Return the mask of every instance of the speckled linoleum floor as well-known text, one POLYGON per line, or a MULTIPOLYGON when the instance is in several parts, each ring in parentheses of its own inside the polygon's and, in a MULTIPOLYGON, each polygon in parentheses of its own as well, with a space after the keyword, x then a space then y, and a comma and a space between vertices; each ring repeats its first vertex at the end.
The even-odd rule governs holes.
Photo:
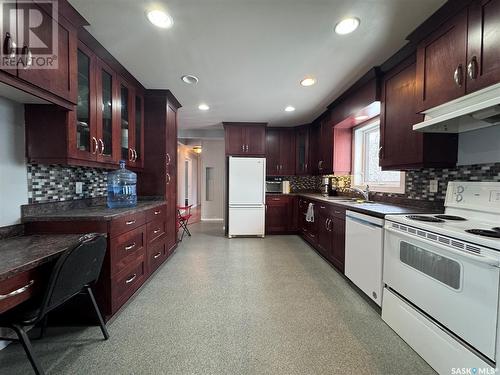
MULTIPOLYGON (((174 255, 150 280, 140 292, 108 327, 111 339, 103 342, 99 328, 49 328, 46 338, 33 343, 35 351, 48 374, 338 374, 433 374, 433 370, 383 322, 377 312, 333 269, 297 236, 269 236, 264 239, 224 239, 220 223, 199 223, 192 226, 193 237, 185 238, 174 255)), ((31 374, 31 369, 19 344, 13 344, 0 352, 0 374, 31 374)))

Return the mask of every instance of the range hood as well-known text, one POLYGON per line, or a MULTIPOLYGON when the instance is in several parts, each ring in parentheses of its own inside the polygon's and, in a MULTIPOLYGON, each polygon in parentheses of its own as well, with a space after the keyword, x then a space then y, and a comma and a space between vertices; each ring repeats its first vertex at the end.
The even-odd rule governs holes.
POLYGON ((500 83, 499 83, 433 108, 421 113, 425 115, 424 121, 413 126, 413 130, 421 132, 438 133, 460 133, 483 128, 495 125, 500 125, 500 83))

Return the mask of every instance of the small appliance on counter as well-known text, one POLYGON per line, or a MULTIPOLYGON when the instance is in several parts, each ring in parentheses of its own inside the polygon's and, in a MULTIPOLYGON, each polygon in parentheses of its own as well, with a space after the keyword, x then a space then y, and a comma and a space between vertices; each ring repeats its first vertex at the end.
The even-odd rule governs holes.
POLYGON ((137 179, 137 174, 125 168, 125 161, 121 160, 119 164, 119 169, 108 173, 107 176, 107 206, 110 208, 120 208, 133 207, 137 205, 137 195, 136 191, 137 179))
POLYGON ((267 177, 266 180, 266 193, 277 194, 282 194, 283 192, 284 186, 283 179, 280 177, 267 177))
POLYGON ((290 185, 290 181, 286 180, 282 182, 282 193, 285 194, 290 194, 291 190, 290 185))
POLYGON ((329 177, 323 177, 321 181, 321 194, 324 196, 329 196, 331 190, 330 179, 329 177))

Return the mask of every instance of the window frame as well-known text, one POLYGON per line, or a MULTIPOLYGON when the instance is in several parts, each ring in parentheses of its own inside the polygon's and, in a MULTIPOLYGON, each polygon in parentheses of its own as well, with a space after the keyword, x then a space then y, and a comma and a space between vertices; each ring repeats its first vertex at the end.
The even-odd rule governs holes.
POLYGON ((352 186, 363 189, 368 185, 370 190, 374 192, 405 194, 405 172, 400 172, 400 178, 399 185, 388 183, 378 183, 367 181, 364 178, 367 166, 368 153, 366 151, 366 139, 371 131, 377 128, 380 133, 380 117, 377 116, 353 128, 352 145, 352 186), (368 128, 363 132, 362 137, 356 137, 356 132, 364 128, 368 128), (361 155, 358 156, 359 148, 361 148, 361 155), (359 169, 362 172, 358 173, 359 169))

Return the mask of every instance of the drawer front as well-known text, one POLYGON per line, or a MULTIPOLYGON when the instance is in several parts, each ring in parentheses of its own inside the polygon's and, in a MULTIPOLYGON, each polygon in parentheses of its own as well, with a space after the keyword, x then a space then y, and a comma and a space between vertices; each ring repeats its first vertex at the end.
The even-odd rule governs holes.
POLYGON ((159 239, 164 237, 166 232, 166 220, 158 220, 147 224, 147 240, 149 244, 159 239))
POLYGON ((150 209, 146 211, 146 222, 150 223, 148 222, 154 221, 160 218, 165 220, 166 216, 166 204, 161 206, 150 209))
POLYGON ((148 254, 149 273, 153 273, 168 257, 168 250, 165 241, 161 242, 157 242, 156 244, 148 246, 147 254, 148 254))
POLYGON ((134 262, 124 269, 112 279, 112 297, 113 313, 129 299, 132 295, 144 282, 146 275, 146 267, 144 253, 141 253, 134 262))
POLYGON ((110 237, 115 237, 145 224, 145 219, 146 215, 145 212, 139 212, 134 214, 128 215, 111 221, 110 226, 110 237))
POLYGON ((116 237, 110 241, 111 253, 111 266, 113 275, 119 272, 137 259, 137 255, 142 252, 144 252, 146 241, 146 226, 144 225, 140 227, 116 237))
POLYGON ((266 196, 266 202, 267 204, 278 203, 288 203, 289 199, 289 197, 288 196, 276 195, 270 195, 266 196))
POLYGON ((333 205, 331 209, 331 215, 340 219, 345 219, 345 215, 346 209, 342 207, 336 206, 338 205, 333 205))
POLYGON ((40 268, 36 268, 18 274, 12 277, 2 281, 0 281, 0 314, 14 307, 36 295, 43 292, 47 286, 46 283, 46 278, 40 268))

